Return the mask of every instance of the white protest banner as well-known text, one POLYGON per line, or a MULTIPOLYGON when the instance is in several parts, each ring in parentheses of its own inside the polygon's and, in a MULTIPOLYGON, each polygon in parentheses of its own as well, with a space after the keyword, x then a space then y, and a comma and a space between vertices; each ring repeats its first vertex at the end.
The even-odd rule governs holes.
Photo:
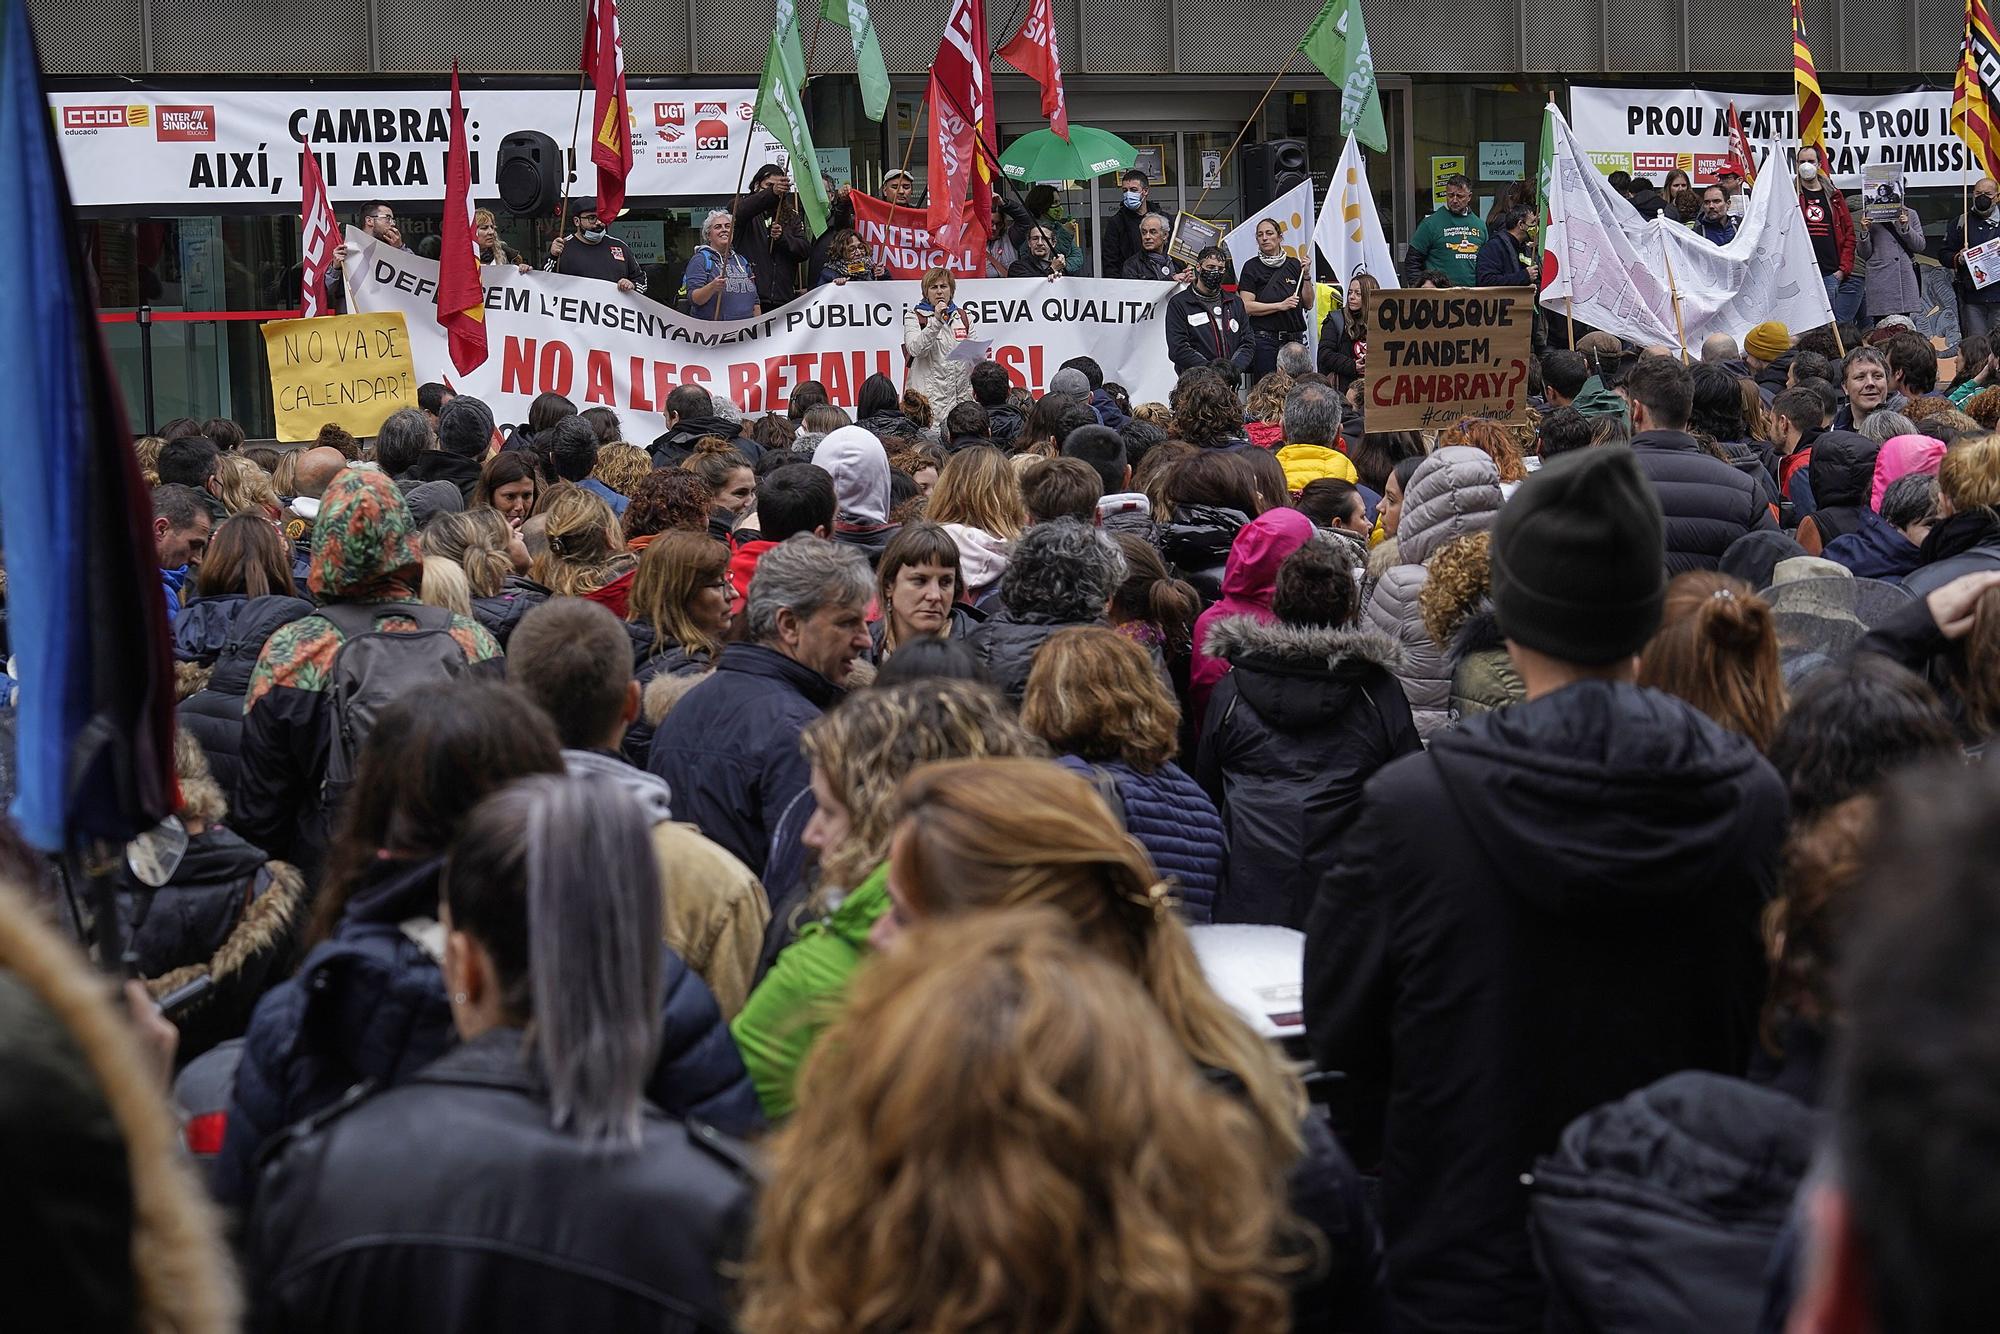
MULTIPOLYGON (((1733 99, 1749 140, 1796 144, 1797 106, 1792 91, 1747 92, 1722 89, 1654 89, 1577 86, 1570 89, 1571 118, 1579 141, 1602 174, 1621 169, 1663 185, 1666 171, 1677 168, 1689 171, 1697 187, 1713 183, 1715 170, 1728 156, 1728 106, 1733 99)), ((1952 93, 1949 87, 1879 95, 1825 94, 1825 138, 1835 181, 1845 189, 1861 189, 1865 168, 1882 162, 1901 165, 1909 188, 1959 188, 1964 171, 1981 171, 1948 123, 1952 93)), ((1789 157, 1765 169, 1781 180, 1791 169, 1789 157)))
POLYGON ((1350 136, 1329 181, 1326 197, 1319 211, 1314 237, 1318 250, 1335 272, 1335 282, 1343 294, 1354 275, 1365 271, 1383 286, 1395 286, 1399 280, 1390 249, 1380 222, 1359 143, 1350 136))
MULTIPOLYGON (((1789 191, 1757 189, 1735 240, 1720 248, 1661 216, 1648 223, 1592 166, 1559 112, 1548 112, 1553 132, 1551 200, 1561 226, 1559 245, 1545 258, 1542 300, 1545 307, 1569 297, 1575 318, 1643 345, 1696 347, 1710 334, 1725 333, 1739 340, 1758 323, 1774 319, 1799 332, 1832 322, 1832 313, 1801 213, 1789 191)), ((1759 172, 1777 169, 1768 157, 1759 172)))
MULTIPOLYGON (((490 358, 467 377, 452 372, 434 305, 438 263, 383 246, 350 227, 345 272, 353 310, 402 312, 407 320, 411 358, 418 381, 443 381, 488 403, 501 423, 523 421, 539 393, 560 392, 582 408, 603 405, 617 410, 627 438, 642 442, 666 430, 661 405, 680 383, 701 384, 753 415, 786 410, 791 389, 805 379, 822 382, 832 403, 852 410, 864 379, 878 372, 904 383, 903 316, 921 297, 917 282, 894 280, 819 287, 773 313, 741 321, 702 322, 602 281, 493 266, 484 269, 490 358)), ((1167 399, 1177 379, 1165 351, 1164 306, 1175 289, 1172 283, 1066 278, 961 281, 957 299, 971 314, 975 336, 994 339, 992 355, 1018 384, 1039 392, 1066 359, 1089 354, 1138 401, 1167 399)))
MULTIPOLYGON (((401 88, 169 91, 124 86, 108 91, 52 90, 49 99, 74 202, 79 206, 158 205, 206 211, 212 206, 295 202, 300 194, 301 140, 310 135, 332 201, 351 204, 372 200, 437 202, 443 198, 449 91, 442 79, 401 88)), ((748 137, 751 165, 785 158, 775 139, 753 123, 754 89, 653 89, 629 88, 634 164, 627 195, 728 197, 734 192, 748 137)), ((469 127, 474 195, 495 199, 495 168, 502 139, 518 131, 539 130, 566 145, 576 106, 576 90, 468 86, 462 89, 469 127)), ((585 153, 576 163, 576 194, 594 194, 597 171, 585 153)))

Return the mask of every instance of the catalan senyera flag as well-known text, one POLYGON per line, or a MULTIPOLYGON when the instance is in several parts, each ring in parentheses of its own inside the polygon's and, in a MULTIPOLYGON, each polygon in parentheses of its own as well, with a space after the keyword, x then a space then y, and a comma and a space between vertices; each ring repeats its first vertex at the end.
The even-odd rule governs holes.
POLYGON ((1801 147, 1812 146, 1824 151, 1824 102, 1805 28, 1800 0, 1792 0, 1793 58, 1797 101, 1799 108, 1799 143, 1801 147))
POLYGON ((452 65, 450 109, 450 137, 446 162, 446 197, 442 220, 439 276, 436 301, 438 323, 447 331, 449 357, 460 374, 468 374, 488 358, 483 286, 480 275, 471 193, 469 141, 455 60, 452 65))
POLYGON ((629 111, 616 0, 591 0, 581 66, 594 86, 592 160, 598 171, 597 200, 599 218, 608 225, 620 214, 633 161, 629 111))
POLYGON ((1985 0, 1967 0, 1962 56, 1955 81, 1950 125, 1973 152, 1984 175, 1991 176, 2000 168, 2000 126, 1995 120, 1996 82, 2000 82, 2000 41, 1996 36, 1985 0))

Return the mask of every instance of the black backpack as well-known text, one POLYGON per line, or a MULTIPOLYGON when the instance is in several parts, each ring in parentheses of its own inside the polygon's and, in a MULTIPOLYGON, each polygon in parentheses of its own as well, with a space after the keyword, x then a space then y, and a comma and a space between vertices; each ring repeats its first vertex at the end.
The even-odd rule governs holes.
POLYGON ((447 609, 416 603, 327 605, 317 611, 344 636, 330 666, 326 693, 330 702, 328 760, 322 790, 322 809, 331 817, 354 784, 360 751, 381 712, 408 691, 465 674, 471 667, 464 648, 450 632, 454 615, 447 609), (417 630, 378 630, 378 617, 390 616, 416 621, 417 630))

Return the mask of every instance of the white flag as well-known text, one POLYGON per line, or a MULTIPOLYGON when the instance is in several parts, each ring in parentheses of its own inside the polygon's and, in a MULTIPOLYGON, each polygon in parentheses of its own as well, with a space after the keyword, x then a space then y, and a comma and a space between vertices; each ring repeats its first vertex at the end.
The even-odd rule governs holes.
POLYGON ((1619 195, 1578 146, 1565 119, 1551 111, 1555 132, 1552 206, 1562 228, 1550 247, 1555 274, 1541 296, 1546 307, 1565 295, 1572 299, 1561 308, 1579 320, 1639 344, 1694 349, 1709 335, 1723 333, 1739 340, 1759 323, 1775 320, 1798 332, 1832 323, 1832 313, 1810 240, 1792 193, 1781 186, 1755 191, 1735 240, 1720 249, 1662 215, 1648 223, 1619 195))
POLYGON ((1350 136, 1329 182, 1326 199, 1319 212, 1313 241, 1334 272, 1337 299, 1344 300, 1347 286, 1358 272, 1366 272, 1385 288, 1400 287, 1400 280, 1373 199, 1359 142, 1350 136))
MULTIPOLYGON (((1314 268, 1311 246, 1314 229, 1313 181, 1309 177, 1263 208, 1252 212, 1245 222, 1224 235, 1223 244, 1239 274, 1256 259, 1258 252, 1255 237, 1257 225, 1267 218, 1277 221, 1282 227, 1280 242, 1282 253, 1299 261, 1306 281, 1310 283, 1314 268)), ((1308 348, 1317 362, 1318 328, 1310 303, 1304 310, 1308 348)))

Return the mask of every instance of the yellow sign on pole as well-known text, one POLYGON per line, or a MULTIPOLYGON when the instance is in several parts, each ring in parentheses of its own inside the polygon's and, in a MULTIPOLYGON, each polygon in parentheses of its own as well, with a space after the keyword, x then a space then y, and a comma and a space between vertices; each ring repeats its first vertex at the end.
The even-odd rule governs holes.
POLYGON ((1465 173, 1466 167, 1466 156, 1462 154, 1447 156, 1435 155, 1431 157, 1431 176, 1433 207, 1444 206, 1445 183, 1451 176, 1465 173))
POLYGON ((311 441, 327 423, 336 423, 357 436, 375 435, 386 417, 403 408, 418 406, 406 321, 400 310, 269 322, 263 325, 279 441, 311 441))

